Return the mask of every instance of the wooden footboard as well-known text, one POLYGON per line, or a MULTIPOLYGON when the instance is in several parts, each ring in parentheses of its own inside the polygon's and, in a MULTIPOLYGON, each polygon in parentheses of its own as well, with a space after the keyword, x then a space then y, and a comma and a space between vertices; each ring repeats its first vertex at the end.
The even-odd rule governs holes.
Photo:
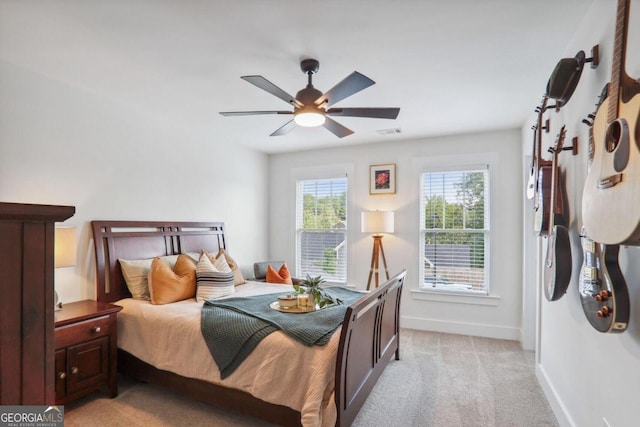
POLYGON ((336 365, 335 390, 335 398, 337 410, 337 426, 341 427, 351 425, 380 375, 393 355, 399 361, 399 315, 401 296, 406 271, 403 271, 374 291, 348 307, 342 327, 336 365))

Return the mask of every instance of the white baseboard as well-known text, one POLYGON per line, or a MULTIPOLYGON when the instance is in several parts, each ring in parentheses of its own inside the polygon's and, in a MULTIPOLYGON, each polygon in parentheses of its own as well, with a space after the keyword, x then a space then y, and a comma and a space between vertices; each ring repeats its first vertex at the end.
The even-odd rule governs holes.
POLYGON ((521 341, 521 330, 518 328, 490 325, 486 325, 475 323, 470 323, 447 321, 419 318, 407 317, 401 316, 400 323, 401 327, 405 328, 428 331, 432 331, 455 334, 467 335, 510 340, 521 341))
POLYGON ((551 383, 542 366, 536 363, 535 371, 536 377, 554 413, 558 422, 561 427, 575 427, 575 424, 566 410, 565 406, 559 398, 557 393, 552 383, 551 383))

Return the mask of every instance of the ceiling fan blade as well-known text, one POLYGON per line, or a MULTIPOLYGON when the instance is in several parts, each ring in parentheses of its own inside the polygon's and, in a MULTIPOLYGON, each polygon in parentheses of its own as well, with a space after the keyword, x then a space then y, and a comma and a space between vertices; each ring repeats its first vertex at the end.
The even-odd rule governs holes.
POLYGON ((326 101, 328 106, 336 103, 343 99, 352 95, 374 84, 374 81, 360 73, 354 71, 354 72, 341 81, 314 102, 316 105, 320 105, 326 101))
POLYGON ((218 113, 224 116, 235 116, 256 115, 263 115, 276 114, 280 115, 289 114, 293 114, 293 112, 291 111, 285 111, 281 110, 279 111, 247 111, 225 112, 218 113))
POLYGON ((329 117, 326 117, 326 120, 323 126, 335 135, 340 138, 345 137, 354 133, 353 131, 340 124, 334 120, 329 117))
POLYGON ((269 135, 272 136, 281 136, 286 134, 290 132, 296 125, 296 124, 294 120, 290 120, 290 121, 269 135))
POLYGON ((326 114, 334 116, 341 116, 360 117, 373 118, 396 119, 401 108, 332 108, 326 111, 326 114))
POLYGON ((301 108, 302 104, 297 99, 288 93, 278 87, 263 77, 258 75, 256 76, 241 76, 241 78, 264 90, 288 103, 296 106, 301 108))

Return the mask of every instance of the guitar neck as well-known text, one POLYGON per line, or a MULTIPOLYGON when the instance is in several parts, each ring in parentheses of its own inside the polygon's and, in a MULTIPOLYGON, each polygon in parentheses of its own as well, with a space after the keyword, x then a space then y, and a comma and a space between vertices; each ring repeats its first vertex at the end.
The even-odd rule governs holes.
POLYGON ((608 123, 615 121, 619 114, 619 107, 620 93, 622 82, 625 78, 625 73, 623 65, 625 61, 626 42, 628 21, 629 17, 629 0, 618 0, 616 19, 616 24, 612 65, 611 79, 608 90, 608 97, 611 101, 608 107, 608 116, 607 114, 608 123))
POLYGON ((566 127, 563 125, 559 133, 555 146, 551 149, 553 153, 552 168, 552 173, 550 199, 549 224, 549 229, 552 230, 555 224, 555 214, 560 210, 559 208, 560 204, 558 198, 558 193, 559 187, 558 183, 560 178, 559 176, 558 155, 562 150, 566 131, 566 127))
POLYGON ((548 98, 549 97, 545 96, 542 101, 540 106, 538 108, 538 113, 537 122, 534 134, 535 138, 534 143, 534 158, 539 162, 541 159, 542 132, 546 128, 543 123, 544 122, 543 117, 545 111, 547 107, 548 98))
POLYGON ((550 195, 550 201, 549 218, 548 222, 549 226, 549 230, 553 230, 555 223, 555 217, 557 209, 557 185, 558 173, 559 173, 557 161, 558 156, 558 152, 554 149, 553 154, 552 167, 552 172, 550 195))
POLYGON ((536 147, 537 131, 536 127, 534 125, 533 130, 533 143, 532 148, 533 146, 532 153, 532 168, 537 166, 538 164, 538 160, 536 147))

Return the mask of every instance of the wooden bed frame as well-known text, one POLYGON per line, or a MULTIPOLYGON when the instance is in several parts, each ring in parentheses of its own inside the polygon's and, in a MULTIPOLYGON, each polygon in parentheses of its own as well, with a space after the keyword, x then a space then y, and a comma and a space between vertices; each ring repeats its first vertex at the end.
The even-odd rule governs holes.
MULTIPOLYGON (((401 296, 406 270, 366 295, 347 308, 341 330, 335 373, 335 400, 337 411, 337 426, 350 426, 380 375, 393 356, 399 361, 399 313, 401 296)), ((128 290, 117 259, 140 259, 205 250, 214 254, 221 248, 227 249, 223 223, 219 222, 101 221, 92 221, 96 263, 97 287, 97 300, 105 302, 114 302, 131 296, 128 290)), ((198 400, 285 426, 301 426, 301 413, 290 408, 265 402, 245 392, 200 380, 180 376, 170 372, 160 370, 119 349, 118 365, 119 371, 138 380, 161 386, 198 400)))

